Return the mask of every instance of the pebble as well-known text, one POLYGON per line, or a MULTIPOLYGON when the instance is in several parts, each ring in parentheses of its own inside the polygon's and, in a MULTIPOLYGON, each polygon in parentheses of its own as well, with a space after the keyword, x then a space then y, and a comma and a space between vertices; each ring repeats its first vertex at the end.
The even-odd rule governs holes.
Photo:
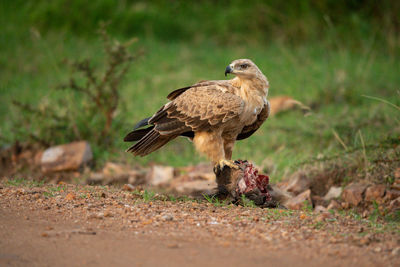
POLYGON ((162 216, 162 219, 165 221, 173 221, 174 217, 170 214, 166 214, 162 216))

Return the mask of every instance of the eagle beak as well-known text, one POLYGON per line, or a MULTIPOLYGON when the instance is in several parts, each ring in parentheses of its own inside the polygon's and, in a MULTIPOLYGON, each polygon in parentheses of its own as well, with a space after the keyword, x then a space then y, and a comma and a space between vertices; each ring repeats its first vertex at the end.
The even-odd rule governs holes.
POLYGON ((226 77, 228 73, 232 73, 232 69, 230 65, 229 64, 226 68, 225 73, 225 75, 226 77))

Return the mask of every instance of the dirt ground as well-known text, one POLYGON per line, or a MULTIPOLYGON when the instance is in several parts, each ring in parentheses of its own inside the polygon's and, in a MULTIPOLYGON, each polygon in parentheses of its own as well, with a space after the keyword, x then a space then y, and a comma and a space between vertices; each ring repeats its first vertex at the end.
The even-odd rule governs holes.
POLYGON ((400 237, 398 229, 381 227, 379 231, 366 220, 356 220, 350 216, 337 213, 316 213, 305 211, 272 210, 215 203, 201 202, 184 199, 178 200, 161 196, 123 191, 118 188, 68 185, 45 185, 37 187, 22 185, 13 186, 0 183, 0 266, 224 266, 371 266, 400 266, 400 237))

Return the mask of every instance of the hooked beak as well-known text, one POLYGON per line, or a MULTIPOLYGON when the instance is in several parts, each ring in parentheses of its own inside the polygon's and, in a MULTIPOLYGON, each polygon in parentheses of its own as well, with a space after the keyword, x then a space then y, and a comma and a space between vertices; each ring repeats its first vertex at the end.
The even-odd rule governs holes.
POLYGON ((232 69, 229 64, 226 68, 225 72, 225 76, 227 76, 228 73, 232 73, 232 69))

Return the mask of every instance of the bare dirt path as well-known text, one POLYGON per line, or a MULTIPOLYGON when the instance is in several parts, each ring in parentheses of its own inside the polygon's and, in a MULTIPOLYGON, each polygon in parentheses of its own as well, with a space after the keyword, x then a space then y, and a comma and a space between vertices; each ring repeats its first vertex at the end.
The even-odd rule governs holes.
POLYGON ((377 231, 366 222, 353 219, 347 216, 326 214, 320 215, 308 212, 294 212, 227 205, 221 205, 204 202, 165 200, 160 197, 121 191, 113 188, 65 185, 32 187, 0 185, 0 266, 219 266, 223 265, 242 266, 400 266, 400 237, 397 231, 389 230, 377 231))

